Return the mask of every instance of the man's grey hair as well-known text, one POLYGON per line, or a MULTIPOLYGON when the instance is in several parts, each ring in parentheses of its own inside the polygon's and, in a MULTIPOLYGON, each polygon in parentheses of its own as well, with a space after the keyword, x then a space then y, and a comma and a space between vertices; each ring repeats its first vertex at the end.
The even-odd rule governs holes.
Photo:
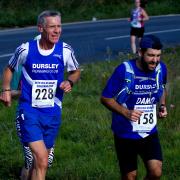
POLYGON ((51 10, 45 10, 47 11, 43 11, 43 12, 39 14, 37 21, 37 25, 45 25, 46 23, 46 19, 44 18, 49 17, 53 17, 57 16, 61 17, 61 16, 60 12, 51 10))

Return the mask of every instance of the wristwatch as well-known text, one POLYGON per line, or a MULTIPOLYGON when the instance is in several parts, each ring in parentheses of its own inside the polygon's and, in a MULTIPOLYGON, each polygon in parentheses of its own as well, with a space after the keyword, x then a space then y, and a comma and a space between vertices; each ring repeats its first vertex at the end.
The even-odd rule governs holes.
POLYGON ((167 106, 165 104, 161 104, 159 107, 159 112, 164 112, 164 108, 167 106))
POLYGON ((67 78, 67 82, 68 80, 71 86, 72 88, 74 84, 72 80, 68 79, 67 78))

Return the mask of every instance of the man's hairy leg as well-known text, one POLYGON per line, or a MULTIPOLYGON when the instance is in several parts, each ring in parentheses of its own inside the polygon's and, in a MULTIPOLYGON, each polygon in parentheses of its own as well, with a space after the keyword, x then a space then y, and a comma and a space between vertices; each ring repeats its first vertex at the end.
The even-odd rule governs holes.
POLYGON ((48 151, 45 146, 44 142, 41 140, 39 141, 37 141, 29 143, 29 145, 32 151, 34 160, 32 169, 32 173, 30 173, 30 176, 32 180, 45 180, 46 173, 48 166, 48 151))

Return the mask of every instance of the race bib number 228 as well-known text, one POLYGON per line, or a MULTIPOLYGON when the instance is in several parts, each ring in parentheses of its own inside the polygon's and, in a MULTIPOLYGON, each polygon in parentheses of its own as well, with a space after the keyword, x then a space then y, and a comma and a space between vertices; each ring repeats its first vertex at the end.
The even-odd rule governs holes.
POLYGON ((54 98, 56 91, 57 84, 57 80, 33 80, 32 93, 32 107, 37 107, 41 108, 48 107, 53 107, 54 105, 54 98))

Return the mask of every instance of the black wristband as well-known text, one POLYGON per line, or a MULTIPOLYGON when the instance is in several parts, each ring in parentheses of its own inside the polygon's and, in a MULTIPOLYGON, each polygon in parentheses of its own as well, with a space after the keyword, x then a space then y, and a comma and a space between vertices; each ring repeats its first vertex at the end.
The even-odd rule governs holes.
POLYGON ((164 112, 164 107, 166 107, 165 104, 161 104, 159 107, 159 112, 164 112))
POLYGON ((67 78, 67 82, 68 80, 71 86, 72 88, 74 84, 72 80, 68 79, 67 78))

